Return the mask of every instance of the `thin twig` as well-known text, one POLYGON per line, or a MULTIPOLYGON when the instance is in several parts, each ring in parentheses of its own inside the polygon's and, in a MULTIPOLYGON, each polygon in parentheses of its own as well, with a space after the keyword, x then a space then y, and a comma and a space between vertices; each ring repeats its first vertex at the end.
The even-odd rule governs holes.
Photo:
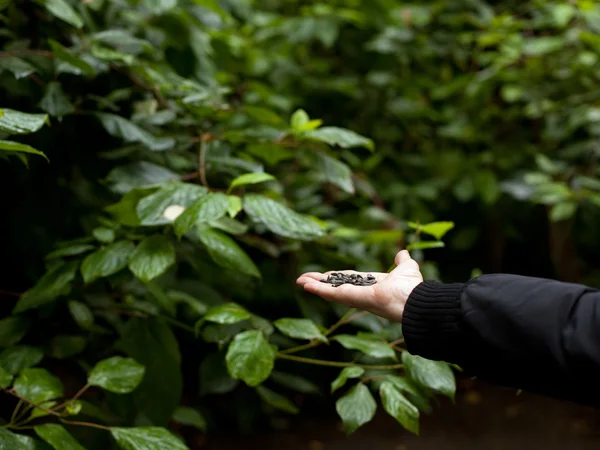
POLYGON ((9 424, 9 425, 14 424, 15 424, 18 413, 24 402, 20 399, 17 405, 13 411, 9 424))
POLYGON ((198 175, 203 186, 210 188, 207 181, 206 174, 206 158, 207 140, 203 137, 200 142, 199 152, 198 175))
POLYGON ((53 58, 56 55, 51 51, 44 50, 26 49, 15 49, 17 50, 4 51, 0 52, 0 58, 4 57, 19 56, 40 56, 53 58))
POLYGON ((54 411, 52 411, 37 404, 19 395, 15 392, 11 390, 5 389, 7 388, 2 388, 3 391, 34 407, 54 416, 60 417, 60 414, 54 411))
POLYGON ((348 362, 342 362, 321 360, 309 358, 300 357, 281 353, 277 353, 277 358, 282 359, 290 360, 302 363, 325 366, 334 367, 339 367, 343 368, 348 367, 361 367, 365 369, 374 370, 393 370, 403 368, 403 364, 381 365, 369 365, 359 364, 348 362))
POLYGON ((405 342, 404 338, 401 338, 389 343, 389 345, 393 347, 398 345, 399 344, 403 344, 405 342))
POLYGON ((109 427, 102 425, 88 422, 74 421, 67 420, 65 419, 61 419, 62 422, 69 425, 80 426, 90 427, 99 429, 107 431, 110 431, 110 427, 109 427))

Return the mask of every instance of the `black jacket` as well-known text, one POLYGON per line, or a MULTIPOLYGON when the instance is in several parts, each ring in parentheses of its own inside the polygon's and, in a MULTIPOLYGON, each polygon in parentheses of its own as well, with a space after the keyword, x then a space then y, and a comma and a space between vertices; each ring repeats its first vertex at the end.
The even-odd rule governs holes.
POLYGON ((600 291, 585 286, 535 278, 511 275, 484 275, 464 284, 446 284, 430 281, 422 282, 410 295, 404 311, 403 329, 408 352, 430 359, 456 363, 468 374, 502 385, 517 388, 596 406, 600 406, 600 291))

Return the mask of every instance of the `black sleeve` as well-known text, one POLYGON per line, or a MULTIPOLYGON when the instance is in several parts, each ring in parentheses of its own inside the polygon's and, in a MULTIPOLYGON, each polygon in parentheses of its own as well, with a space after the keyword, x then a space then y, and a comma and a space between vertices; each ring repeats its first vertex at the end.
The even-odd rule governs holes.
POLYGON ((585 286, 542 279, 510 275, 484 275, 464 284, 446 284, 430 281, 423 282, 413 291, 406 304, 403 319, 403 330, 408 351, 423 357, 457 364, 468 374, 502 385, 544 394, 585 404, 600 406, 600 291, 585 286))

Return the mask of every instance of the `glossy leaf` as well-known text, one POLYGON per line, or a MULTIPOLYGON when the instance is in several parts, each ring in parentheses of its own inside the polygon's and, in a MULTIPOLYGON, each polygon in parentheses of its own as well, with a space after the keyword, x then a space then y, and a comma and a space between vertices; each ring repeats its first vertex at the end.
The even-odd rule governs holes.
POLYGON ((344 424, 346 434, 349 435, 356 431, 358 428, 372 420, 375 414, 377 407, 375 400, 372 395, 367 386, 363 384, 358 384, 336 402, 336 409, 344 424))
POLYGON ((405 365, 411 380, 425 388, 445 395, 453 399, 456 391, 455 378, 452 370, 449 365, 443 362, 433 361, 417 356, 412 355, 406 351, 402 353, 402 361, 405 365))
POLYGON ((233 324, 248 319, 252 316, 246 309, 239 305, 234 303, 228 303, 210 308, 202 320, 221 324, 233 324))
POLYGON ((317 340, 327 343, 327 339, 310 319, 303 319, 283 318, 275 321, 274 324, 279 331, 285 335, 296 339, 317 340))
POLYGON ((8 373, 12 375, 17 375, 25 369, 33 367, 39 364, 42 360, 44 356, 44 352, 36 347, 24 345, 18 345, 5 349, 0 355, 0 366, 8 373))
POLYGON ((346 164, 324 153, 319 152, 315 152, 317 171, 323 174, 324 179, 328 182, 337 186, 347 193, 352 194, 355 192, 354 184, 352 178, 352 171, 346 164))
POLYGON ((94 322, 94 318, 93 314, 87 305, 81 302, 73 301, 69 301, 68 306, 71 315, 76 323, 82 328, 88 330, 91 328, 94 322))
POLYGON ((364 137, 350 130, 334 127, 324 127, 314 130, 308 131, 303 135, 312 140, 323 142, 332 146, 338 146, 343 148, 364 147, 372 151, 374 150, 374 144, 372 140, 364 137))
POLYGON ((274 233, 289 238, 305 240, 310 240, 318 238, 324 235, 325 231, 317 222, 312 220, 310 217, 299 214, 281 203, 259 195, 248 195, 244 197, 244 209, 254 221, 261 223, 274 233))
POLYGON ((14 386, 15 392, 20 396, 34 403, 39 404, 51 400, 59 398, 63 396, 63 388, 60 380, 45 369, 35 368, 29 368, 22 371, 20 375, 15 379, 14 386))
POLYGON ((267 173, 262 173, 259 172, 255 173, 250 173, 241 175, 234 179, 231 183, 229 187, 229 191, 230 191, 237 187, 241 186, 261 183, 269 181, 275 180, 274 176, 267 173))
POLYGON ((143 281, 147 282, 161 275, 171 267, 176 261, 175 250, 170 240, 165 235, 153 235, 143 240, 136 248, 129 261, 129 267, 136 277, 143 281))
POLYGON ((41 156, 48 160, 47 156, 42 152, 34 148, 27 145, 12 141, 0 140, 0 152, 9 152, 20 153, 33 154, 41 156))
POLYGON ((71 66, 76 69, 82 73, 89 75, 93 75, 96 73, 93 67, 87 62, 81 58, 77 56, 70 50, 63 46, 63 45, 52 39, 49 39, 49 44, 57 59, 58 59, 71 66))
POLYGON ((147 427, 121 428, 113 427, 110 431, 113 437, 116 441, 120 449, 125 450, 187 450, 188 448, 180 438, 174 435, 164 428, 158 427, 147 427))
POLYGON ((242 210, 243 207, 242 200, 239 196, 230 195, 229 197, 228 195, 229 202, 228 209, 227 211, 229 216, 232 218, 236 217, 238 213, 242 210))
POLYGON ((97 115, 105 129, 110 135, 122 139, 126 142, 133 143, 137 142, 142 144, 151 150, 156 151, 164 151, 172 148, 175 144, 175 139, 167 137, 157 137, 130 121, 120 116, 107 113, 98 113, 97 115))
POLYGON ((4 369, 2 365, 0 365, 0 388, 8 388, 12 383, 13 377, 8 371, 4 369))
POLYGON ((354 366, 356 367, 347 367, 343 369, 335 380, 331 384, 331 391, 332 393, 339 389, 343 387, 349 379, 357 378, 363 375, 365 371, 363 368, 354 366))
POLYGON ((76 256, 90 251, 91 250, 95 249, 95 246, 87 244, 77 244, 79 245, 74 245, 57 249, 47 255, 45 259, 51 259, 62 258, 72 256, 76 256))
POLYGON ((229 200, 227 196, 221 193, 211 193, 206 196, 196 201, 185 210, 175 221, 174 226, 177 236, 181 237, 196 225, 203 223, 207 223, 218 219, 226 214, 229 206, 229 200))
POLYGON ((35 426, 34 430, 38 436, 57 450, 86 450, 62 425, 56 424, 44 424, 35 426))
POLYGON ((75 109, 65 94, 60 84, 56 82, 51 82, 46 87, 45 94, 40 103, 40 107, 51 116, 60 117, 68 115, 74 112, 75 109))
POLYGON ((423 233, 430 235, 434 237, 438 240, 442 239, 448 232, 454 228, 454 222, 436 222, 425 224, 417 224, 410 222, 409 225, 413 228, 423 233))
POLYGON ((114 274, 127 267, 129 260, 135 249, 134 244, 128 241, 120 241, 107 246, 91 254, 84 259, 81 268, 81 272, 85 283, 90 283, 102 277, 107 277, 114 274))
POLYGON ((420 414, 418 409, 389 381, 384 381, 380 386, 379 391, 384 409, 393 417, 405 428, 415 434, 419 435, 419 418, 420 414))
POLYGON ((3 114, 0 117, 0 132, 9 135, 21 135, 35 133, 43 127, 47 120, 47 116, 43 114, 30 114, 4 108, 6 109, 2 109, 3 114))
POLYGON ((256 390, 259 395, 264 402, 277 409, 293 414, 297 414, 299 411, 298 407, 288 399, 282 395, 275 392, 263 386, 257 386, 256 390))
POLYGON ((23 78, 25 78, 34 73, 37 72, 37 69, 29 63, 17 57, 13 56, 3 56, 0 60, 0 73, 4 70, 12 72, 12 73, 17 80, 23 78))
POLYGON ((294 130, 301 130, 310 122, 310 118, 305 110, 300 109, 295 111, 291 118, 291 125, 294 130))
POLYGON ((5 428, 0 428, 0 449, 5 450, 42 450, 41 448, 37 447, 36 442, 31 438, 27 436, 13 433, 5 428))
POLYGON ((173 421, 182 425, 195 427, 200 430, 205 432, 207 427, 206 419, 204 417, 198 410, 193 408, 184 406, 179 406, 175 411, 172 417, 173 421))
POLYGON ((111 243, 115 240, 116 234, 114 230, 110 228, 103 227, 100 227, 93 229, 92 234, 99 242, 104 243, 111 243))
POLYGON ((50 303, 60 296, 67 294, 70 290, 70 284, 75 279, 79 265, 78 262, 69 262, 54 267, 41 277, 36 285, 21 296, 12 313, 18 313, 50 303))
POLYGON ((137 205, 137 213, 142 225, 158 225, 170 223, 174 221, 168 217, 166 213, 168 208, 172 206, 177 206, 186 208, 199 199, 205 196, 209 192, 205 187, 186 183, 171 183, 163 186, 156 192, 141 199, 137 205))
POLYGON ((143 379, 145 371, 144 367, 131 358, 126 358, 115 356, 100 362, 90 371, 88 378, 88 384, 92 386, 98 386, 108 391, 118 394, 126 394, 131 392, 136 389, 143 379))
POLYGON ((358 335, 337 335, 331 339, 338 342, 347 349, 358 350, 370 356, 377 358, 387 358, 396 359, 395 351, 390 347, 388 343, 360 332, 358 335))
POLYGON ((83 28, 83 21, 81 17, 70 5, 66 0, 36 0, 36 2, 40 4, 46 8, 51 14, 69 24, 77 28, 83 28))
POLYGON ((267 379, 274 367, 275 355, 275 350, 267 341, 264 337, 261 331, 253 330, 241 333, 237 335, 229 346, 226 357, 227 368, 229 372, 234 379, 240 379, 250 386, 257 386, 267 379))
POLYGON ((17 343, 25 336, 29 329, 30 325, 30 320, 23 316, 11 316, 0 320, 0 348, 11 347, 17 343))
POLYGON ((211 257, 219 266, 248 275, 253 277, 260 278, 261 274, 252 260, 240 246, 230 237, 222 233, 207 227, 199 227, 198 234, 199 239, 206 248, 211 257))

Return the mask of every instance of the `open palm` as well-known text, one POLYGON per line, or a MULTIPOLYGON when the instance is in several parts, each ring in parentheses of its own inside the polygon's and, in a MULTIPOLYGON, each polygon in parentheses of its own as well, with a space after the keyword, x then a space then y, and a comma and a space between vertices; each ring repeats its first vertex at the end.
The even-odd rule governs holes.
POLYGON ((401 322, 405 304, 410 294, 416 286, 423 281, 418 264, 412 259, 407 251, 403 250, 397 254, 395 260, 396 268, 389 273, 364 273, 348 270, 338 270, 325 273, 311 272, 301 275, 296 282, 308 292, 318 295, 328 301, 334 301, 355 308, 364 310, 393 321, 401 322), (376 278, 377 283, 371 286, 357 286, 346 284, 337 287, 320 282, 333 272, 342 273, 357 273, 365 277, 370 274, 376 278))

